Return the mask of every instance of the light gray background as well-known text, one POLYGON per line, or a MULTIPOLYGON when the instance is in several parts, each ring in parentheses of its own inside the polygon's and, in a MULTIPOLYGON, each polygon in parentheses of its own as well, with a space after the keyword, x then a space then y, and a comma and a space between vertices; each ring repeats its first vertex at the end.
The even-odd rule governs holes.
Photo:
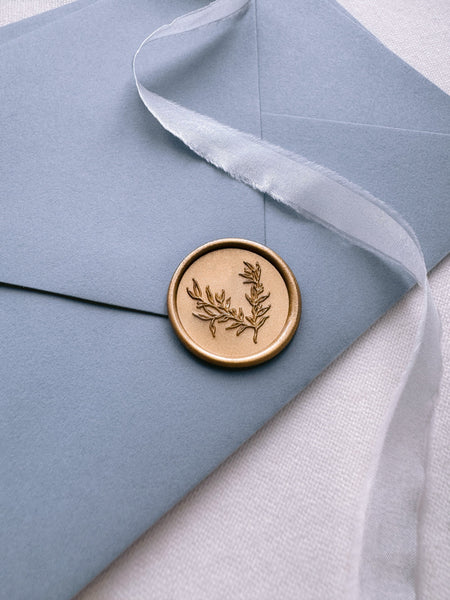
MULTIPOLYGON (((274 419, 158 523, 79 596, 77 600, 166 599, 217 599, 222 598, 263 599, 343 599, 349 541, 341 533, 351 514, 346 512, 348 501, 365 476, 369 454, 365 451, 374 439, 390 394, 399 380, 413 340, 419 307, 418 293, 414 291, 363 336, 274 419), (327 485, 317 478, 316 472, 327 473, 327 485)), ((363 0, 341 0, 342 4, 386 45, 446 92, 450 94, 450 3, 446 0, 377 0, 369 4, 363 0)), ((431 465, 427 485, 425 597, 431 600, 447 600, 450 587, 450 535, 448 519, 450 508, 450 302, 450 258, 446 258, 431 274, 432 287, 443 319, 445 372, 431 446, 431 465)), ((0 25, 64 4, 68 0, 3 0, 0 4, 0 25)))

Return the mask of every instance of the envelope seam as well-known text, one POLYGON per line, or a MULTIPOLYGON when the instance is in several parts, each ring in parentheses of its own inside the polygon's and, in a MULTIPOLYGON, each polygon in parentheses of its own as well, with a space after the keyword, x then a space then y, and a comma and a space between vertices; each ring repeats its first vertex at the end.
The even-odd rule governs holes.
MULTIPOLYGON (((13 21, 0 26, 1 27, 9 27, 9 25, 16 25, 16 24, 41 15, 47 12, 57 12, 63 7, 71 6, 71 10, 57 17, 58 24, 63 21, 81 12, 82 11, 90 8, 100 0, 91 0, 90 4, 78 7, 76 2, 72 2, 68 5, 64 5, 26 17, 17 21, 13 21)), ((55 20, 51 20, 44 22, 29 30, 18 34, 3 42, 0 45, 6 45, 15 43, 18 40, 25 36, 33 35, 37 32, 39 32, 44 29, 55 25, 55 20)))
POLYGON ((137 313, 152 316, 160 317, 168 319, 168 315, 157 312, 109 303, 101 301, 84 298, 78 296, 36 288, 3 282, 0 282, 0 288, 5 288, 46 295, 53 297, 56 297, 72 301, 81 302, 85 304, 94 305, 99 307, 137 313))
POLYGON ((440 132, 425 130, 421 130, 388 126, 368 123, 329 119, 317 117, 312 117, 286 113, 282 113, 267 111, 261 111, 264 115, 276 117, 289 118, 300 120, 305 120, 329 123, 354 126, 375 128, 382 129, 412 133, 450 137, 450 133, 440 132))
MULTIPOLYGON (((255 30, 256 53, 257 61, 256 59, 257 75, 258 101, 259 116, 260 130, 260 138, 263 139, 263 127, 262 114, 261 87, 260 83, 261 81, 260 72, 261 74, 260 63, 259 38, 258 37, 258 21, 257 0, 254 0, 255 30)), ((266 194, 263 194, 263 233, 264 245, 266 245, 266 241, 267 237, 266 232, 266 203, 267 201, 266 194)))

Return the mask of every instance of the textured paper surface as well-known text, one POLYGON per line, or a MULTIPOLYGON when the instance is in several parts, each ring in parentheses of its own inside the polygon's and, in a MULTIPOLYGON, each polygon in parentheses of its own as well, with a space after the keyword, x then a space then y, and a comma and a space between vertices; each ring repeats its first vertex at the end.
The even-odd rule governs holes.
MULTIPOLYGON (((344 449, 346 458, 357 448, 358 436, 348 435, 348 423, 353 423, 349 408, 366 397, 370 419, 379 419, 386 399, 395 385, 406 361, 414 331, 411 325, 420 305, 415 292, 394 308, 353 345, 302 394, 140 540, 80 596, 80 600, 120 600, 127 597, 164 599, 170 594, 173 599, 202 598, 299 598, 328 598, 330 588, 338 599, 343 566, 338 527, 343 513, 335 508, 347 501, 339 496, 330 500, 323 494, 324 482, 311 480, 308 467, 313 468, 310 447, 301 440, 311 427, 309 415, 321 412, 323 416, 314 427, 326 449, 316 458, 321 464, 344 449), (329 423, 327 410, 336 415, 347 435, 341 436, 337 426, 333 436, 326 436, 329 423), (330 532, 323 524, 324 519, 333 524, 330 532)), ((426 550, 423 597, 429 600, 447 600, 449 588, 450 535, 445 525, 449 511, 450 461, 447 442, 450 437, 450 375, 449 371, 450 325, 449 305, 450 289, 450 260, 446 259, 431 273, 431 285, 442 317, 444 333, 444 374, 432 441, 425 528, 426 550)), ((380 0, 372 5, 356 0, 346 0, 345 6, 392 49, 445 91, 450 92, 450 75, 444 57, 450 48, 450 16, 446 18, 447 2, 440 0, 390 3, 380 0)), ((328 482, 334 487, 350 488, 346 473, 350 465, 343 465, 344 476, 337 470, 330 469, 328 482)), ((367 433, 365 429, 358 443, 363 446, 367 433)))
MULTIPOLYGON (((114 365, 114 362, 110 363, 113 365, 114 365)), ((69 327, 69 329, 70 329, 70 328, 69 327)), ((94 329, 95 329, 95 328, 94 327, 94 329)), ((109 368, 109 367, 108 366, 108 368, 109 368)), ((118 460, 118 462, 119 462, 119 461, 118 460)), ((75 524, 74 525, 75 527, 75 524)))
MULTIPOLYGON (((170 595, 173 599, 234 597, 243 599, 283 597, 288 600, 328 598, 330 588, 335 598, 344 598, 341 585, 345 570, 342 535, 344 506, 353 492, 353 457, 363 450, 370 439, 373 423, 379 422, 388 397, 400 377, 415 332, 411 325, 420 307, 416 291, 402 301, 356 342, 283 411, 152 529, 80 596, 80 600, 119 600, 126 597, 163 599, 170 595), (317 480, 313 473, 314 465, 330 464, 327 481, 317 480), (355 432, 355 424, 363 415, 362 429, 355 432), (329 487, 335 495, 331 499, 324 491, 329 487)), ((431 274, 431 284, 443 321, 444 373, 431 445, 425 526, 426 552, 423 579, 423 598, 430 600, 447 600, 449 588, 450 536, 446 523, 450 507, 450 458, 448 447, 450 432, 450 310, 450 261, 447 257, 431 274)), ((450 19, 446 18, 447 2, 440 0, 390 3, 380 0, 372 5, 356 0, 346 0, 345 5, 392 49, 446 91, 450 93, 450 74, 444 57, 450 47, 450 19)))
MULTIPOLYGON (((80 595, 76 600, 122 600, 128 598, 165 600, 212 599, 268 600, 272 598, 316 600, 330 598, 330 588, 336 600, 346 600, 345 586, 354 496, 366 472, 368 448, 382 419, 389 396, 400 378, 415 332, 412 324, 420 308, 419 296, 414 292, 396 306, 353 345, 276 417, 149 531, 80 595)), ((448 299, 450 292, 450 261, 448 257, 431 274, 431 285, 443 320, 445 371, 436 416, 427 489, 425 528, 426 552, 422 578, 424 600, 447 600, 449 587, 450 535, 446 523, 449 511, 450 485, 450 459, 448 445, 450 430, 450 315, 448 299)))
MULTIPOLYGON (((183 257, 203 242, 224 237, 239 237, 264 242, 264 210, 258 194, 240 185, 200 161, 167 135, 156 122, 148 117, 135 91, 129 64, 135 50, 148 31, 186 11, 185 2, 157 3, 152 7, 144 0, 134 0, 132 12, 122 1, 93 2, 52 24, 3 44, 1 73, 3 97, 0 185, 7 216, 2 222, 4 258, 0 281, 128 307, 165 314, 167 282, 183 257)), ((209 32, 180 46, 167 42, 158 55, 159 71, 152 73, 155 83, 162 80, 165 91, 240 128, 244 127, 259 135, 260 127, 257 98, 256 46, 254 37, 246 34, 254 29, 254 15, 249 11, 229 37, 225 27, 216 31, 217 44, 209 32), (202 65, 203 77, 196 73, 196 59, 202 65), (195 51, 192 57, 177 66, 183 56, 195 51), (222 88, 219 99, 213 90, 222 88), (182 65, 187 70, 183 75, 178 71, 182 65), (240 60, 242 51, 248 60, 240 60)))

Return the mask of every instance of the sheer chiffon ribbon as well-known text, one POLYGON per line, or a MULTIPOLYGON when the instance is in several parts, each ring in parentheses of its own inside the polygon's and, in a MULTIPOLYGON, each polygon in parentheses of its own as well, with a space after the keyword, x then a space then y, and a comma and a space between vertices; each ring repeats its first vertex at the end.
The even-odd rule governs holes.
POLYGON ((186 14, 159 28, 144 40, 134 56, 133 69, 137 90, 145 106, 163 127, 201 157, 230 176, 289 206, 299 213, 349 240, 353 243, 401 266, 414 277, 422 291, 422 307, 414 347, 398 388, 393 394, 375 445, 372 449, 371 465, 360 500, 353 538, 346 566, 348 576, 346 598, 370 598, 376 591, 376 580, 382 577, 399 599, 420 596, 420 501, 425 475, 426 433, 434 398, 438 392, 441 373, 440 322, 431 294, 423 255, 415 234, 406 222, 389 207, 366 191, 319 165, 311 163, 305 158, 243 132, 236 130, 166 99, 146 88, 137 75, 137 61, 146 45, 156 40, 194 30, 227 19, 245 10, 252 0, 218 0, 202 8, 186 14))

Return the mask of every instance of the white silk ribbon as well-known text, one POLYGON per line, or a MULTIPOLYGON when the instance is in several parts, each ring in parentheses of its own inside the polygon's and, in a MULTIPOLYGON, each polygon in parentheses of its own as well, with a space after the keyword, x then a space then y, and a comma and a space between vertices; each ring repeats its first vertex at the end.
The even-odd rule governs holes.
POLYGON ((144 40, 134 56, 133 71, 138 92, 145 106, 163 127, 201 157, 234 178, 289 206, 302 215, 345 237, 353 243, 398 264, 411 274, 422 290, 423 304, 414 347, 398 388, 392 397, 374 448, 370 469, 355 518, 355 531, 346 567, 348 576, 346 597, 350 599, 379 597, 373 595, 380 577, 397 598, 414 598, 420 596, 420 579, 417 567, 420 562, 420 500, 425 474, 426 433, 433 403, 438 391, 441 374, 440 324, 439 317, 431 295, 424 258, 416 236, 407 223, 387 205, 330 170, 310 162, 305 158, 243 132, 236 130, 166 99, 146 88, 137 76, 137 60, 145 46, 152 41, 190 31, 227 19, 247 8, 252 0, 217 0, 203 8, 186 14, 159 28, 144 40))

